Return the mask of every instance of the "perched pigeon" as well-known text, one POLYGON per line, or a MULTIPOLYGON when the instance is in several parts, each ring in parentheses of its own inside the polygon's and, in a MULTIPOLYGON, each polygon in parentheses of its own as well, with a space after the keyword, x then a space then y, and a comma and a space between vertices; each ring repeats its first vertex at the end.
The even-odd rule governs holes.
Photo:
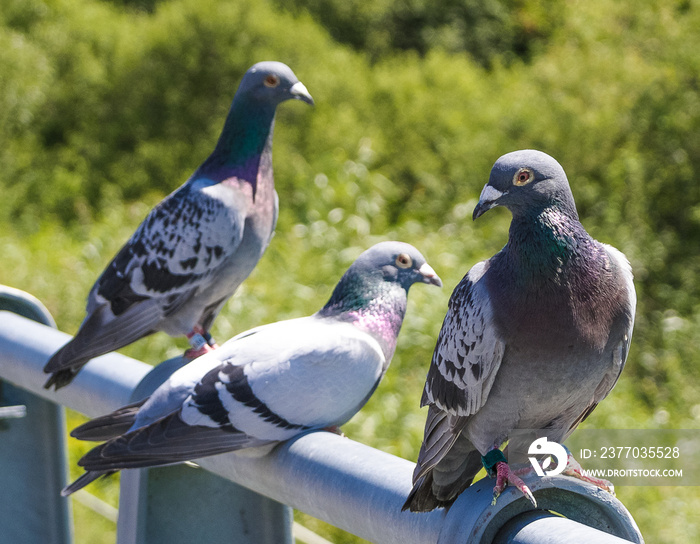
POLYGON ((52 374, 44 386, 60 388, 70 383, 82 366, 92 358, 120 348, 157 331, 163 331, 173 336, 186 335, 192 347, 192 358, 216 346, 207 331, 226 301, 254 268, 268 245, 275 227, 278 211, 278 199, 274 188, 271 155, 273 125, 277 105, 288 99, 298 99, 313 105, 311 96, 289 67, 279 62, 261 62, 251 67, 243 77, 214 151, 185 184, 167 197, 153 209, 98 279, 88 296, 87 315, 75 337, 52 356, 43 370, 52 374))
POLYGON ((413 479, 414 486, 403 508, 421 512, 449 506, 470 484, 482 465, 497 478, 495 498, 510 481, 534 501, 528 489, 509 467, 499 448, 517 429, 532 430, 552 441, 563 442, 613 388, 624 366, 632 333, 636 300, 630 265, 622 253, 591 238, 580 224, 568 181, 562 167, 551 157, 539 151, 527 150, 506 154, 497 160, 473 214, 474 220, 494 206, 506 206, 513 216, 507 245, 494 257, 474 265, 453 292, 428 373, 422 403, 429 406, 423 441, 413 479))
POLYGON ((103 474, 121 469, 166 465, 229 451, 274 444, 307 431, 339 426, 347 421, 364 405, 378 385, 391 361, 406 309, 408 288, 418 282, 442 286, 441 281, 419 252, 411 245, 398 242, 382 242, 364 252, 344 274, 326 305, 312 316, 269 324, 243 333, 178 370, 145 401, 119 410, 75 429, 71 435, 80 439, 108 441, 88 452, 78 463, 88 471, 63 491, 64 495, 74 492, 103 474))

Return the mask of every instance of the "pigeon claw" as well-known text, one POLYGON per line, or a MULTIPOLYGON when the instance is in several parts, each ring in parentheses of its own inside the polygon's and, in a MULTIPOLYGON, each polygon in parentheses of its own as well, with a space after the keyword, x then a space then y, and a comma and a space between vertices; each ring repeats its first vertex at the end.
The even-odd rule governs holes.
POLYGON ((584 474, 583 470, 580 464, 574 459, 573 455, 569 452, 567 459, 567 464, 562 474, 576 478, 582 481, 590 483, 601 489, 610 493, 615 496, 614 484, 604 479, 594 477, 584 474))
POLYGON ((532 503, 533 507, 537 508, 537 503, 530 489, 518 475, 517 471, 513 471, 506 462, 501 461, 496 464, 496 484, 493 490, 493 496, 492 505, 496 504, 497 499, 506 487, 509 484, 517 488, 532 503))

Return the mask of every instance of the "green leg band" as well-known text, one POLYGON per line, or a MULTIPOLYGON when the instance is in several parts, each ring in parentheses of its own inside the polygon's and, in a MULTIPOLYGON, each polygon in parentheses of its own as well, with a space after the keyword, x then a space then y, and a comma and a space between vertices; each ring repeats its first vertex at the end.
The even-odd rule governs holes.
POLYGON ((481 457, 482 464, 487 472, 489 476, 494 477, 496 474, 495 467, 497 463, 501 462, 508 463, 504 455, 501 450, 496 448, 490 451, 485 455, 481 457))

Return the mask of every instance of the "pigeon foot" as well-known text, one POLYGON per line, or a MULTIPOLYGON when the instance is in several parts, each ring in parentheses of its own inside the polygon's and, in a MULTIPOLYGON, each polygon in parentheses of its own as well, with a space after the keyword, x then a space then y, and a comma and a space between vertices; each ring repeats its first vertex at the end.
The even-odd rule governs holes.
POLYGON ((526 498, 537 508, 537 503, 530 489, 523 481, 519 475, 529 472, 529 468, 514 470, 510 468, 504 455, 497 446, 482 457, 482 463, 490 477, 496 477, 496 484, 493 490, 493 498, 492 505, 495 505, 498 498, 508 484, 512 485, 521 491, 526 498))
POLYGON ((575 459, 569 451, 567 459, 567 464, 563 472, 564 475, 570 476, 592 484, 601 489, 610 493, 615 497, 614 485, 610 482, 604 479, 589 476, 585 474, 580 464, 575 459))
POLYGON ((207 332, 201 327, 196 325, 190 333, 186 335, 191 348, 186 351, 184 355, 190 359, 194 359, 200 356, 215 350, 218 346, 209 333, 207 332))
POLYGON ((339 425, 333 425, 335 426, 331 426, 323 428, 324 431, 330 432, 338 435, 342 437, 346 437, 345 436, 339 425))
POLYGON ((501 461, 496 464, 497 479, 493 491, 493 498, 492 505, 496 504, 497 499, 506 487, 509 484, 515 487, 522 492, 525 497, 531 502, 534 507, 537 507, 537 503, 530 489, 518 475, 528 471, 528 469, 513 471, 506 462, 501 461))
POLYGON ((207 353, 214 351, 214 348, 205 343, 200 349, 191 348, 185 351, 184 356, 189 359, 195 359, 207 353))

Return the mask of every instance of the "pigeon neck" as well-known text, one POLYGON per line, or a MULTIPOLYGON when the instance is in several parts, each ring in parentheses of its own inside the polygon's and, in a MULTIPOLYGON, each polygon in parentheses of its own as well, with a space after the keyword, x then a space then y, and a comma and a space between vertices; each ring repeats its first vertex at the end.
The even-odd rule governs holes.
POLYGON ((258 183, 261 163, 270 163, 273 130, 276 107, 270 104, 251 104, 251 99, 235 97, 214 151, 200 168, 200 172, 213 181, 218 182, 233 178, 244 180, 253 186, 254 192, 258 183))
POLYGON ((595 244, 594 240, 586 233, 574 212, 573 216, 569 211, 558 207, 548 207, 535 212, 514 216, 510 227, 509 240, 503 253, 515 270, 520 271, 521 276, 530 278, 534 281, 538 278, 545 282, 549 282, 552 276, 560 275, 571 263, 576 256, 591 249, 595 244))
POLYGON ((374 337, 380 344, 387 363, 393 355, 400 330, 406 310, 407 299, 405 289, 396 283, 372 278, 368 280, 347 272, 339 283, 329 301, 319 313, 323 317, 332 317, 339 320, 351 323, 360 329, 374 337))
POLYGON ((612 323, 615 302, 619 297, 618 287, 612 275, 610 259, 605 246, 592 239, 577 220, 559 210, 549 208, 528 218, 521 217, 512 221, 508 245, 491 260, 487 282, 494 306, 499 316, 499 327, 504 338, 518 338, 525 342, 535 342, 544 329, 553 333, 547 340, 549 347, 554 341, 562 346, 585 346, 603 350, 609 336, 600 334, 608 329, 600 323, 612 323))

